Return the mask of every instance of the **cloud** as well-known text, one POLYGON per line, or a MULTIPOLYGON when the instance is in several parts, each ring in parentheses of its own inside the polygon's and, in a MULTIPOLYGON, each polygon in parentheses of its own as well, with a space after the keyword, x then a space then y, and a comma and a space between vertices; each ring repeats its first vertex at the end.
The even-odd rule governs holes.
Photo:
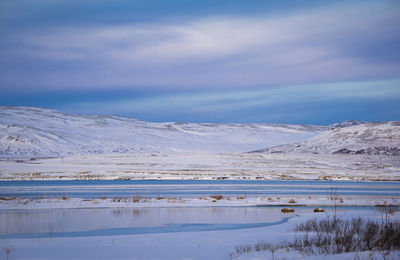
POLYGON ((370 3, 363 5, 340 5, 325 9, 316 9, 283 15, 262 17, 218 15, 163 22, 143 22, 89 25, 60 26, 10 33, 0 48, 0 54, 6 59, 0 65, 3 72, 1 86, 33 85, 38 88, 61 88, 136 87, 194 88, 215 87, 237 87, 315 82, 339 81, 395 77, 399 76, 400 57, 393 58, 400 48, 395 43, 400 41, 400 22, 398 5, 370 3), (21 62, 30 66, 21 66, 21 62))
POLYGON ((319 84, 290 85, 271 88, 241 89, 226 91, 206 90, 190 92, 167 93, 145 97, 137 97, 127 94, 125 98, 98 100, 89 100, 81 102, 73 102, 57 108, 65 111, 94 114, 109 114, 129 116, 143 120, 164 121, 228 122, 326 122, 332 122, 336 120, 353 119, 360 119, 360 113, 367 120, 377 120, 369 118, 369 113, 356 112, 371 110, 385 112, 386 116, 392 120, 394 115, 398 114, 398 109, 391 102, 400 99, 400 79, 392 80, 361 82, 343 82, 319 84), (330 111, 326 116, 323 112, 324 110, 330 111), (327 118, 315 118, 323 116, 327 118))

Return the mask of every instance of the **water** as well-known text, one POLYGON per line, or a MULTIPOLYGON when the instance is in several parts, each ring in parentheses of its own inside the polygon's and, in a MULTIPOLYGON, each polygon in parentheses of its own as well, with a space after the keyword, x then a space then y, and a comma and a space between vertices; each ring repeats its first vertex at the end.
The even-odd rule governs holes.
POLYGON ((44 196, 47 198, 64 196, 81 198, 122 197, 132 197, 133 195, 147 197, 157 197, 155 196, 188 198, 190 197, 207 196, 215 194, 223 194, 227 196, 243 195, 244 194, 251 196, 260 195, 328 195, 335 191, 338 195, 388 196, 395 197, 400 197, 400 182, 371 182, 349 181, 282 181, 226 180, 151 180, 119 181, 115 180, 67 181, 62 181, 0 181, 0 197, 10 197, 39 198, 44 196))
MULTIPOLYGON (((296 213, 282 213, 279 207, 262 208, 252 207, 181 207, 179 208, 100 208, 25 210, 14 210, 0 211, 0 239, 39 238, 72 237, 89 237, 164 233, 210 231, 256 228, 285 223, 290 218, 302 213, 312 212, 313 207, 296 207, 296 213)), ((370 208, 359 208, 356 210, 373 210, 370 208)), ((341 211, 354 210, 349 207, 341 211)))
POLYGON ((285 222, 290 215, 283 215, 278 208, 273 209, 238 207, 232 207, 216 208, 212 207, 200 208, 192 208, 144 208, 140 209, 130 208, 66 209, 4 211, 0 212, 0 238, 35 238, 60 237, 104 236, 179 232, 221 230, 261 227, 285 222))

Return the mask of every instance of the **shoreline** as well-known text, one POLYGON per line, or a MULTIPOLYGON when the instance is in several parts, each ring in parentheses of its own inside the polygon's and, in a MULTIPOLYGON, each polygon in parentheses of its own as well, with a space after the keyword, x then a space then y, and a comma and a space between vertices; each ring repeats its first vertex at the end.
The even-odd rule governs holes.
POLYGON ((91 199, 62 197, 54 198, 39 198, 35 199, 25 198, 0 198, 0 211, 7 210, 56 209, 89 208, 164 208, 178 207, 180 208, 207 207, 255 207, 274 208, 278 207, 301 208, 349 208, 376 207, 377 209, 381 207, 394 207, 399 209, 400 205, 400 201, 398 197, 384 196, 379 197, 375 196, 358 198, 354 198, 354 196, 340 196, 340 200, 334 202, 326 198, 326 196, 290 196, 286 195, 281 197, 272 196, 250 197, 246 198, 236 197, 227 197, 217 200, 210 196, 189 198, 171 197, 160 198, 138 197, 95 198, 91 199))

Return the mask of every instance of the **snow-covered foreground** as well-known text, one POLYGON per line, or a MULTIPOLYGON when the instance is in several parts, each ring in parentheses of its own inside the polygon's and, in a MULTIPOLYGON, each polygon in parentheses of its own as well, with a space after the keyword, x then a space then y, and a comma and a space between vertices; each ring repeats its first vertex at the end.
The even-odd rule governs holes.
POLYGON ((327 180, 331 179, 338 180, 400 180, 400 156, 372 155, 328 154, 271 154, 257 153, 235 154, 193 153, 137 154, 118 154, 86 155, 57 158, 5 160, 0 160, 0 180, 65 180, 69 179, 78 180, 109 179, 193 179, 272 179, 327 180))

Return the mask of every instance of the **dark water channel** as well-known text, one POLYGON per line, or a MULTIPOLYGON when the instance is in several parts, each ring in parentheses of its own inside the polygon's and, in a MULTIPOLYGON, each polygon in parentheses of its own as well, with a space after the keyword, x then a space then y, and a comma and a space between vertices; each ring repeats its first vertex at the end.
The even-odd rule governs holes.
POLYGON ((208 181, 200 180, 153 180, 121 181, 111 180, 69 181, 63 181, 0 181, 0 197, 12 197, 39 198, 45 196, 48 198, 55 197, 59 197, 65 195, 71 197, 87 198, 116 197, 132 197, 132 195, 151 197, 161 196, 166 197, 179 197, 183 198, 219 194, 223 194, 228 196, 243 195, 330 195, 333 190, 339 195, 370 196, 387 196, 400 197, 400 182, 370 182, 348 181, 267 181, 241 180, 212 180, 208 181))

